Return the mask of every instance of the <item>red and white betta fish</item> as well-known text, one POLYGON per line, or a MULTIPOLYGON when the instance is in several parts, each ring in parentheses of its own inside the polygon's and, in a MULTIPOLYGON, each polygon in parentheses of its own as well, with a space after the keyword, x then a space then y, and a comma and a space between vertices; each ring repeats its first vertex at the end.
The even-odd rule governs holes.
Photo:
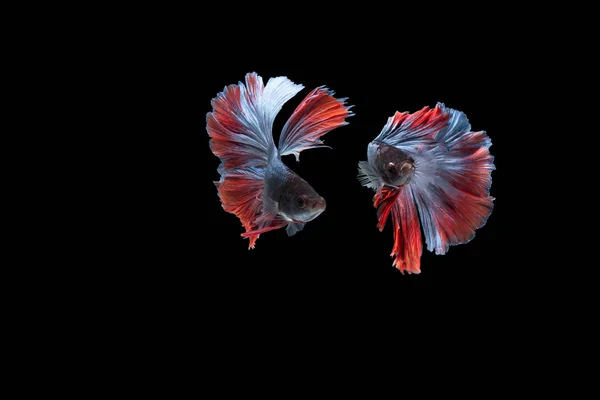
POLYGON ((344 120, 353 114, 345 104, 345 99, 336 99, 333 92, 324 87, 319 87, 310 92, 295 110, 282 129, 277 148, 274 143, 272 132, 273 123, 283 104, 304 88, 284 77, 271 78, 264 86, 262 78, 255 73, 248 73, 244 83, 228 86, 212 100, 213 111, 207 114, 207 131, 210 138, 210 149, 221 161, 218 171, 221 177, 216 184, 223 209, 239 218, 246 231, 242 236, 250 239, 249 248, 254 248, 256 241, 261 233, 285 227, 288 235, 292 236, 325 210, 326 202, 307 182, 287 167, 281 160, 281 156, 294 154, 298 161, 300 151, 312 148, 325 147, 319 137, 334 129, 347 124, 344 120))
POLYGON ((469 242, 475 235, 475 230, 485 225, 492 211, 494 198, 489 195, 491 183, 491 171, 495 169, 489 149, 491 141, 484 131, 472 132, 470 124, 464 113, 448 108, 439 102, 434 109, 426 107, 413 114, 396 112, 388 121, 379 135, 368 146, 368 162, 359 162, 359 180, 361 184, 375 190, 374 205, 377 209, 378 227, 381 232, 391 212, 394 232, 393 265, 402 272, 420 273, 420 260, 422 252, 420 220, 428 250, 444 255, 450 246, 469 242))

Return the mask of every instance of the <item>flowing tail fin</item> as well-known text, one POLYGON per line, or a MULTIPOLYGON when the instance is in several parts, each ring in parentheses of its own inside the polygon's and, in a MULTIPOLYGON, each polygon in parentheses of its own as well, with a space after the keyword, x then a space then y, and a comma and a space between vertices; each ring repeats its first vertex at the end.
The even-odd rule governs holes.
POLYGON ((491 141, 484 131, 471 132, 471 126, 465 114, 459 111, 447 108, 442 104, 438 103, 434 110, 441 110, 448 120, 444 127, 436 132, 429 138, 430 144, 423 147, 417 160, 415 178, 411 184, 414 192, 426 240, 428 250, 443 255, 450 246, 469 242, 475 235, 475 230, 485 225, 493 209, 494 198, 489 194, 492 181, 491 174, 495 167, 493 162, 494 158, 489 151, 491 141), (423 165, 419 173, 419 162, 423 165))
MULTIPOLYGON (((300 91, 304 86, 295 84, 284 77, 271 78, 265 86, 261 77, 254 73, 248 73, 245 78, 245 84, 231 85, 227 87, 212 100, 213 111, 207 114, 207 131, 210 138, 210 149, 221 161, 218 171, 222 177, 216 184, 222 205, 226 211, 234 214, 239 218, 247 232, 255 231, 258 226, 257 219, 261 215, 262 203, 262 192, 264 185, 264 174, 269 158, 275 151, 275 147, 272 136, 272 127, 274 119, 284 103, 300 91)), ((254 247, 259 234, 248 235, 250 242, 250 249, 254 247)))
POLYGON ((334 92, 324 87, 318 87, 308 94, 285 124, 279 142, 279 151, 281 155, 295 154, 296 160, 299 160, 299 152, 310 148, 325 147, 319 138, 328 132, 338 127, 349 124, 344 120, 354 114, 349 110, 353 106, 346 106, 345 103, 346 98, 339 99, 333 98, 334 92))

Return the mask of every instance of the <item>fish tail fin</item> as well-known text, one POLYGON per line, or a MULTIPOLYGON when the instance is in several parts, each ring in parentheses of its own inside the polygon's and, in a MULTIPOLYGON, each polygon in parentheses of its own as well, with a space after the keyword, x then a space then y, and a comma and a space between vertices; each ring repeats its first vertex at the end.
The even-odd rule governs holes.
POLYGON ((346 98, 337 99, 333 96, 334 92, 324 87, 318 87, 308 94, 287 121, 282 131, 279 142, 279 151, 282 156, 292 154, 299 160, 299 153, 304 150, 311 148, 326 147, 320 139, 324 135, 328 132, 338 127, 349 124, 344 120, 354 114, 350 110, 351 106, 345 104, 346 98))
POLYGON ((241 83, 227 87, 212 100, 213 111, 207 114, 207 130, 210 137, 210 145, 212 152, 222 160, 224 170, 247 167, 265 167, 275 147, 272 135, 272 127, 274 119, 284 103, 302 89, 303 85, 297 85, 284 77, 271 78, 265 86, 261 77, 254 73, 248 73, 245 78, 245 84, 241 83))
MULTIPOLYGON (((221 176, 220 180, 216 183, 220 200, 225 210, 236 215, 241 221, 247 232, 255 230, 258 226, 256 220, 261 213, 262 205, 262 193, 264 186, 264 171, 271 157, 276 151, 272 135, 273 122, 284 103, 304 87, 295 84, 285 77, 270 78, 265 86, 261 77, 255 73, 248 73, 245 78, 245 83, 227 86, 211 103, 213 110, 207 114, 207 131, 210 138, 210 149, 222 161, 218 170, 221 176)), ((250 248, 254 247, 258 234, 249 236, 250 248)))
POLYGON ((439 102, 435 109, 441 111, 446 120, 445 124, 430 137, 427 144, 416 156, 416 174, 411 184, 421 219, 428 250, 440 254, 445 254, 450 246, 469 242, 475 235, 477 229, 485 225, 493 209, 494 198, 489 194, 492 181, 491 172, 495 169, 494 158, 490 153, 491 140, 484 131, 472 132, 470 123, 464 113, 446 107, 439 102))

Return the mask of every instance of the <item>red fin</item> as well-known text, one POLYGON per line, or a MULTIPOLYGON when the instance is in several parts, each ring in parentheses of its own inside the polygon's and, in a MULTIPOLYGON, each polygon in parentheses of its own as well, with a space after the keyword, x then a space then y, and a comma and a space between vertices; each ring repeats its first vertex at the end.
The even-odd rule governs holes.
POLYGON ((404 113, 396 112, 393 116, 389 118, 381 133, 375 139, 391 145, 400 146, 404 146, 408 144, 414 143, 414 141, 428 139, 433 140, 434 135, 448 123, 449 116, 444 111, 442 107, 439 105, 432 109, 427 106, 420 110, 412 114, 405 112, 404 113))
POLYGON ((445 254, 450 246, 469 242, 476 235, 476 230, 484 225, 493 209, 493 198, 488 194, 492 182, 491 173, 494 169, 493 158, 489 151, 491 141, 484 131, 472 132, 470 124, 465 114, 438 104, 437 106, 448 118, 444 126, 423 142, 423 148, 414 154, 417 172, 410 185, 413 191, 419 212, 428 250, 433 251, 437 254, 445 254))
POLYGON ((341 126, 346 125, 345 119, 353 114, 345 104, 345 99, 336 99, 333 95, 334 93, 328 89, 320 86, 307 95, 288 120, 282 131, 279 143, 279 150, 281 155, 295 154, 297 159, 300 152, 309 148, 322 147, 321 136, 334 129, 341 126))
POLYGON ((402 272, 406 271, 409 273, 420 273, 420 259, 422 252, 422 244, 420 226, 416 207, 413 200, 411 191, 409 187, 405 186, 397 189, 392 189, 384 187, 381 192, 376 194, 374 198, 374 206, 378 208, 377 212, 378 218, 378 228, 382 231, 390 212, 392 215, 392 221, 394 233, 394 246, 392 250, 391 256, 395 257, 393 265, 402 272))
POLYGON ((444 195, 440 201, 439 205, 432 214, 436 232, 439 238, 439 242, 435 242, 435 254, 444 254, 448 249, 449 245, 454 245, 469 242, 475 235, 475 230, 485 224, 493 208, 493 198, 489 196, 484 198, 472 195, 468 193, 462 193, 459 198, 454 198, 449 195, 444 195))
MULTIPOLYGON (((255 121, 252 116, 261 112, 255 107, 264 91, 263 79, 255 73, 246 74, 245 84, 231 85, 227 87, 213 99, 211 103, 213 110, 207 114, 207 131, 210 138, 210 147, 213 153, 220 158, 221 164, 218 170, 221 176, 220 182, 216 182, 220 199, 225 211, 235 214, 240 220, 247 232, 256 227, 255 219, 261 213, 262 205, 260 198, 264 185, 264 169, 267 163, 269 150, 272 146, 272 139, 269 133, 263 132, 255 121)), ((250 238, 250 248, 253 248, 258 236, 250 238)))
POLYGON ((432 109, 427 106, 409 116, 407 119, 407 123, 410 124, 411 129, 428 128, 430 129, 438 126, 442 127, 444 123, 448 121, 448 116, 444 114, 442 109, 438 104, 432 109))
MULTIPOLYGON (((207 114, 207 132, 211 138, 210 147, 214 154, 219 157, 222 162, 219 168, 221 179, 216 184, 221 202, 224 210, 234 214, 239 218, 246 231, 252 230, 255 225, 254 220, 261 210, 262 206, 260 195, 264 186, 262 169, 266 164, 266 154, 256 132, 249 129, 242 124, 242 113, 241 94, 244 89, 241 85, 230 85, 212 101, 213 111, 207 114)), ((249 74, 246 78, 249 84, 247 90, 253 93, 262 87, 262 81, 258 84, 256 74, 249 74), (257 90, 254 86, 260 86, 257 90)), ((250 248, 254 247, 257 236, 250 239, 250 248)))
POLYGON ((378 222, 377 226, 381 232, 384 227, 388 217, 397 198, 400 192, 400 189, 394 189, 384 186, 381 191, 376 193, 374 197, 374 207, 378 208, 377 211, 378 222))
POLYGON ((420 262, 422 251, 422 247, 421 230, 417 210, 409 187, 404 187, 393 206, 392 213, 392 220, 394 224, 394 247, 391 255, 395 257, 393 265, 401 271, 418 274, 420 273, 420 262))
MULTIPOLYGON (((253 230, 256 226, 255 220, 260 214, 262 206, 261 195, 264 185, 263 177, 258 172, 252 171, 233 170, 227 173, 226 178, 216 183, 218 189, 218 193, 224 210, 234 214, 239 218, 247 232, 253 230)), ((250 241, 249 248, 254 248, 258 235, 250 237, 250 241)))
POLYGON ((243 233, 240 236, 250 238, 251 242, 253 238, 258 238, 259 235, 263 233, 282 228, 286 226, 289 222, 278 217, 268 221, 264 221, 261 225, 263 226, 254 230, 243 233))
POLYGON ((264 89, 262 78, 253 73, 246 75, 246 85, 241 84, 228 86, 211 101, 213 111, 207 114, 207 131, 211 138, 210 145, 212 152, 222 160, 222 169, 241 168, 251 166, 265 166, 268 158, 268 152, 273 143, 269 133, 265 133, 258 128, 251 117, 259 111, 252 108, 262 94, 264 89))
POLYGON ((462 191, 478 197, 487 197, 489 194, 489 190, 492 181, 491 176, 491 172, 494 168, 493 163, 493 157, 490 153, 487 144, 489 139, 484 131, 478 132, 468 132, 463 135, 464 140, 454 146, 451 151, 452 156, 460 158, 461 168, 460 174, 448 174, 447 179, 457 188, 462 191))

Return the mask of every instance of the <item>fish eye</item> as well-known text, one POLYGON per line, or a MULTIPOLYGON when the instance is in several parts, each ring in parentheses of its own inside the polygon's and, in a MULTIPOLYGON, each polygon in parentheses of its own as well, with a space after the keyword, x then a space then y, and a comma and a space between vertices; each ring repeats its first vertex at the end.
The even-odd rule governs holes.
POLYGON ((387 164, 386 168, 388 172, 392 173, 396 171, 394 163, 390 162, 391 163, 387 164))
POLYGON ((300 208, 304 208, 305 207, 307 202, 306 201, 306 197, 304 196, 298 196, 295 201, 297 206, 300 208))

